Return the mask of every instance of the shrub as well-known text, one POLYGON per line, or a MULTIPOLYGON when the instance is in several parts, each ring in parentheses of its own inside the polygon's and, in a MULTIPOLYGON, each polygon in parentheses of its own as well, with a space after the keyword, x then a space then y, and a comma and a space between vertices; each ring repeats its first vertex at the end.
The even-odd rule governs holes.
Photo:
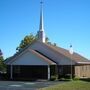
POLYGON ((73 81, 74 80, 80 80, 80 78, 78 77, 74 77, 73 81))
POLYGON ((52 75, 50 79, 52 81, 53 81, 58 79, 58 75, 52 75))

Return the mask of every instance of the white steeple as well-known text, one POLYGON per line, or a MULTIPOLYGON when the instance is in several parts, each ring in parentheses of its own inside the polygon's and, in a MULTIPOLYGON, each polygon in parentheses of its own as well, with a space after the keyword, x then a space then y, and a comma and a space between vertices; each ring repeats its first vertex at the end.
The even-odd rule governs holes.
POLYGON ((44 31, 44 27, 43 16, 43 2, 39 2, 41 3, 41 7, 40 16, 40 25, 39 29, 40 31, 44 31))
POLYGON ((43 2, 41 0, 40 4, 41 4, 40 17, 40 24, 38 33, 38 37, 39 41, 43 42, 44 44, 45 42, 45 36, 44 27, 43 14, 43 2))

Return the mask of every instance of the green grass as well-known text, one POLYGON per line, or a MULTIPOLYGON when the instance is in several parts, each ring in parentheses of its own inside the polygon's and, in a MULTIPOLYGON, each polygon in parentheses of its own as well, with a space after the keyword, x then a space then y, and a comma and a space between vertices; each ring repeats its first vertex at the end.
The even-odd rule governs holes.
POLYGON ((90 82, 83 81, 77 80, 78 81, 73 81, 67 82, 60 84, 48 87, 40 89, 41 90, 90 90, 90 82))

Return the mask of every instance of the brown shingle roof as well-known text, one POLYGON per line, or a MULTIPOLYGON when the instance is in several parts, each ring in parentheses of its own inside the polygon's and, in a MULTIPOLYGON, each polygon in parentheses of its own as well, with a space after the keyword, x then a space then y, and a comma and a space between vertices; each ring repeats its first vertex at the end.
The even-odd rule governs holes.
MULTIPOLYGON (((41 42, 37 40, 36 39, 33 43, 32 41, 32 44, 36 42, 38 42, 46 46, 54 52, 60 54, 64 55, 66 57, 71 58, 71 56, 68 50, 67 50, 63 48, 51 45, 44 43, 41 42)), ((81 55, 74 52, 72 56, 72 60, 76 61, 74 62, 81 64, 79 63, 83 64, 81 63, 86 64, 90 64, 90 61, 86 58, 82 56, 81 55)), ((11 59, 15 58, 17 56, 25 50, 29 48, 31 44, 30 44, 27 46, 19 52, 14 55, 14 56, 9 59, 8 59, 4 62, 7 62, 11 59)), ((49 59, 47 58, 42 55, 39 54, 41 53, 39 53, 35 51, 32 52, 37 53, 37 55, 39 55, 39 56, 44 58, 45 60, 49 59)), ((54 61, 48 60, 52 62, 54 61)))
POLYGON ((81 62, 85 62, 83 63, 87 62, 86 63, 88 62, 90 65, 90 61, 86 58, 82 56, 81 55, 74 52, 71 57, 71 55, 70 55, 69 51, 63 48, 51 45, 45 44, 46 46, 56 52, 65 56, 69 58, 73 58, 71 59, 78 63, 79 62, 80 63, 81 62))

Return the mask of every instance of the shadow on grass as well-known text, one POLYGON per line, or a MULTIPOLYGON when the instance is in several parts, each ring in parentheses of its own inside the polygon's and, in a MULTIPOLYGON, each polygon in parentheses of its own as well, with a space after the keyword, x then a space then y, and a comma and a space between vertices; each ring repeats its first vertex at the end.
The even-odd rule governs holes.
POLYGON ((90 78, 86 78, 82 79, 79 79, 83 81, 90 82, 90 78))

